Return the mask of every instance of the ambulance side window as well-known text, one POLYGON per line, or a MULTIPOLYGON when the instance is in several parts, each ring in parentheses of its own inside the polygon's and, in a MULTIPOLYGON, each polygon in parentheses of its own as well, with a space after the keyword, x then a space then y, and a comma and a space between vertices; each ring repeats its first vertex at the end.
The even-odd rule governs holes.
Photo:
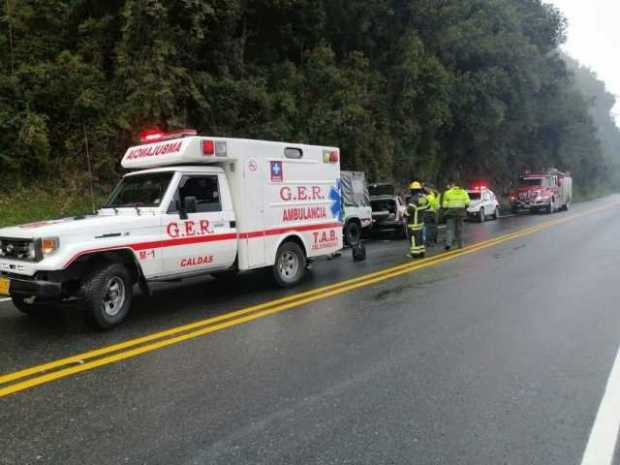
POLYGON ((195 197, 197 200, 197 212, 217 212, 222 210, 218 179, 217 175, 209 175, 197 176, 184 176, 181 180, 173 203, 170 210, 173 212, 177 212, 176 205, 177 200, 182 206, 185 197, 195 197))

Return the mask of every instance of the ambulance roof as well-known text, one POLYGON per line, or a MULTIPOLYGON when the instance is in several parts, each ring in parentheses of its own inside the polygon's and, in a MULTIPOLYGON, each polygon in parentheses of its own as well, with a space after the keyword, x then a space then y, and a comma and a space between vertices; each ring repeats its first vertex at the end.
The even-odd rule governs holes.
MULTIPOLYGON (((230 162, 245 157, 260 157, 262 153, 269 153, 272 158, 284 158, 287 151, 292 150, 301 153, 312 146, 291 143, 244 139, 192 136, 154 142, 132 147, 127 150, 121 162, 122 167, 129 170, 155 168, 176 165, 198 165, 230 162)), ((323 147, 324 149, 338 151, 337 148, 323 147)))

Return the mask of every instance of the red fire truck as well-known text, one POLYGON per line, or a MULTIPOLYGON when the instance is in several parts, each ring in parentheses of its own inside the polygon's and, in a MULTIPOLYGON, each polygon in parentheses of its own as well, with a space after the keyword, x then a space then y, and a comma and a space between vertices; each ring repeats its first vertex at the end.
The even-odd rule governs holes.
POLYGON ((572 179, 569 173, 563 172, 556 169, 552 169, 544 173, 527 173, 520 177, 519 184, 516 190, 510 194, 510 200, 512 212, 516 213, 522 210, 527 210, 531 212, 537 212, 542 211, 549 214, 558 211, 564 211, 568 210, 572 200, 572 179))

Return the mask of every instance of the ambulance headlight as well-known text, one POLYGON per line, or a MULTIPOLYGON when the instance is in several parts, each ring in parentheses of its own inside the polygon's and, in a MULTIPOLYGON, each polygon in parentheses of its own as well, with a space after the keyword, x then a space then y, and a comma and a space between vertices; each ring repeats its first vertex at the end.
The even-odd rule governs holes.
POLYGON ((37 258, 37 251, 36 242, 31 242, 28 244, 27 255, 27 259, 30 260, 36 260, 37 258))
POLYGON ((42 257, 48 256, 56 252, 60 246, 60 242, 58 237, 49 237, 40 239, 40 249, 42 257))

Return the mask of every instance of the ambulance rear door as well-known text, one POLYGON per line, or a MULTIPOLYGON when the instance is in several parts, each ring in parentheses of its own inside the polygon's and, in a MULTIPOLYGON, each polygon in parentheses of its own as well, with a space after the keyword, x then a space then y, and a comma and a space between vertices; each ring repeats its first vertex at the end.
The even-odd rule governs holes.
POLYGON ((266 266, 265 239, 265 189, 267 161, 263 158, 249 156, 245 161, 243 169, 243 197, 239 203, 243 211, 240 217, 240 226, 241 230, 240 239, 242 268, 247 269, 259 268, 266 266))

